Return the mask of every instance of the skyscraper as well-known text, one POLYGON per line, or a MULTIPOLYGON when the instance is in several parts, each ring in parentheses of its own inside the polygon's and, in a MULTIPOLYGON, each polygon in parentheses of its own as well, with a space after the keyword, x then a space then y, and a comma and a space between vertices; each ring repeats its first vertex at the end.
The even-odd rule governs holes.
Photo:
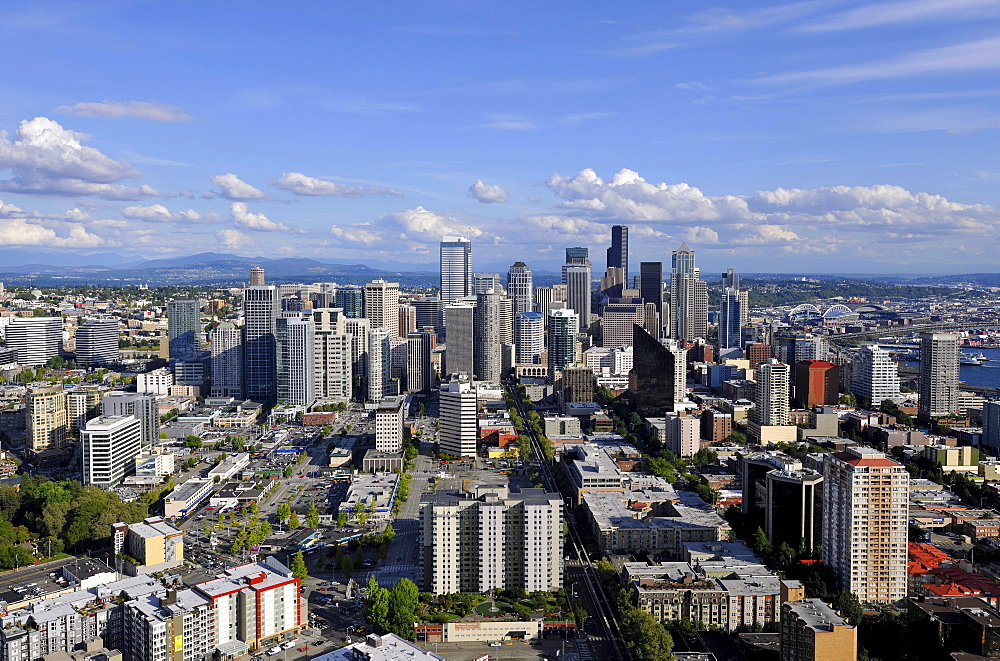
POLYGON ((507 275, 507 293, 513 301, 513 309, 515 316, 519 313, 532 311, 534 302, 533 293, 533 277, 531 271, 524 262, 517 261, 509 269, 507 275))
POLYGON ((442 326, 442 319, 441 321, 442 309, 439 297, 424 297, 412 301, 411 304, 416 310, 416 329, 433 328, 438 331, 442 326))
POLYGON ((551 310, 547 318, 548 324, 548 358, 549 378, 555 380, 555 371, 560 370, 576 362, 576 338, 579 328, 578 315, 571 309, 551 310))
POLYGON ((361 318, 365 317, 364 301, 364 292, 362 288, 352 288, 338 289, 335 295, 335 307, 340 308, 344 310, 344 315, 349 318, 361 318))
POLYGON ((398 338, 399 329, 399 284, 379 279, 364 284, 365 315, 370 321, 372 328, 384 328, 388 330, 392 339, 398 338))
MULTIPOLYGON (((368 376, 368 337, 371 327, 368 318, 357 318, 345 317, 344 324, 346 332, 350 338, 351 348, 351 369, 352 375, 357 375, 361 383, 359 387, 363 388, 368 376)), ((359 398, 367 390, 363 390, 358 394, 359 398)))
POLYGON ((501 291, 502 289, 500 274, 496 273, 474 273, 473 294, 477 295, 490 290, 501 291))
POLYGON ((441 452, 457 456, 475 457, 477 453, 478 431, 477 406, 477 396, 475 391, 467 381, 456 380, 442 386, 439 396, 440 423, 439 440, 441 452))
POLYGON ((628 303, 613 303, 605 306, 602 318, 602 347, 613 348, 632 346, 633 336, 633 325, 645 326, 646 322, 645 315, 645 308, 644 304, 628 303))
POLYGON ((119 361, 119 321, 115 318, 90 318, 76 329, 76 362, 81 366, 102 365, 119 361))
POLYGON ((167 308, 170 357, 172 361, 184 361, 191 360, 198 354, 200 346, 199 338, 201 334, 200 313, 199 301, 192 299, 176 299, 168 302, 167 308))
POLYGON ((502 296, 498 291, 488 290, 487 292, 478 294, 474 318, 474 372, 477 380, 492 383, 499 383, 502 375, 501 348, 503 343, 501 336, 501 302, 502 296))
POLYGON ((51 359, 58 356, 62 347, 62 317, 16 317, 5 329, 6 348, 15 349, 17 353, 17 362, 22 365, 44 365, 51 359))
POLYGON ((537 364, 544 349, 544 317, 540 312, 521 312, 517 315, 515 344, 516 348, 516 364, 537 364))
POLYGON ((254 267, 250 269, 250 286, 260 286, 265 284, 265 272, 263 268, 259 267, 254 267))
POLYGON ((455 236, 445 236, 440 244, 440 299, 442 307, 448 306, 458 299, 473 294, 473 289, 471 247, 471 241, 467 238, 455 236))
POLYGON ((835 572, 840 588, 854 593, 862 603, 889 604, 898 602, 907 596, 908 495, 910 475, 902 465, 887 458, 885 454, 868 447, 854 446, 845 451, 828 456, 824 462, 823 521, 823 559, 835 572))
POLYGON ((739 274, 730 269, 721 278, 722 292, 720 304, 719 329, 719 349, 742 348, 742 330, 744 315, 743 305, 741 295, 739 274))
POLYGON ((899 395, 899 381, 898 366, 889 353, 876 344, 862 346, 856 353, 852 362, 851 377, 851 391, 870 405, 877 406, 885 399, 893 399, 899 395))
POLYGON ((836 405, 839 400, 839 393, 840 371, 838 366, 826 361, 809 360, 796 362, 795 367, 795 400, 800 408, 811 408, 821 405, 836 405))
POLYGON ((475 311, 476 303, 474 299, 464 298, 456 301, 445 308, 444 314, 447 331, 445 357, 445 374, 449 375, 460 374, 466 374, 471 378, 475 370, 474 360, 475 350, 474 345, 475 311))
POLYGON ((662 324, 663 290, 663 267, 662 262, 640 262, 639 294, 643 302, 654 304, 657 318, 656 326, 652 328, 647 326, 647 331, 658 338, 663 334, 660 330, 662 324))
POLYGON ((566 263, 562 267, 562 284, 566 285, 566 298, 568 306, 577 313, 578 331, 585 331, 589 328, 591 308, 591 265, 588 258, 588 249, 580 247, 566 248, 566 263))
POLYGON ((931 418, 953 415, 957 412, 958 403, 959 356, 960 352, 958 336, 950 333, 923 333, 919 336, 921 340, 921 359, 919 373, 919 392, 918 415, 921 419, 927 420, 931 418))
POLYGON ((293 406, 311 406, 315 400, 315 368, 314 325, 311 317, 294 316, 278 318, 277 323, 277 347, 278 403, 293 406))
POLYGON ((242 400, 243 360, 243 352, 241 332, 232 322, 222 322, 213 329, 210 335, 211 367, 211 397, 231 397, 242 400))
POLYGON ((983 407, 982 420, 983 426, 982 441, 982 445, 990 448, 994 451, 1000 450, 1000 401, 985 401, 983 407))
POLYGON ((535 287, 533 293, 535 304, 534 311, 535 311, 543 315, 547 314, 547 305, 553 300, 552 295, 553 292, 552 287, 544 286, 535 287))
POLYGON ((672 255, 672 265, 670 285, 670 311, 671 337, 682 340, 692 340, 707 337, 707 318, 708 296, 706 283, 700 279, 700 273, 695 264, 695 253, 683 243, 672 255))
POLYGON ((756 384, 754 391, 754 419, 761 426, 772 426, 789 425, 789 419, 790 365, 778 362, 775 358, 758 366, 756 384))
POLYGON ((346 320, 341 308, 318 308, 311 312, 314 326, 315 374, 315 394, 318 399, 329 399, 346 400, 350 399, 352 390, 352 337, 346 330, 346 320))
POLYGON ((148 450, 154 443, 158 442, 159 418, 156 398, 151 394, 129 393, 121 391, 113 391, 101 399, 101 415, 114 417, 133 416, 140 421, 140 439, 144 451, 148 450))
POLYGON ((246 398, 260 403, 274 402, 277 396, 276 381, 276 340, 275 336, 279 302, 276 287, 267 285, 250 286, 244 290, 243 312, 244 316, 244 367, 243 371, 244 383, 243 393, 246 398))
POLYGON ((628 275, 628 227, 623 225, 615 225, 611 227, 612 236, 611 245, 607 250, 607 261, 606 265, 608 269, 615 268, 622 268, 625 276, 623 282, 627 281, 628 275))
POLYGON ((97 417, 87 422, 85 428, 81 431, 82 451, 82 483, 110 489, 121 484, 127 475, 134 473, 135 457, 141 453, 141 423, 134 415, 113 417, 97 417))
POLYGON ((428 391, 435 386, 434 370, 431 359, 436 343, 436 335, 431 332, 417 331, 409 334, 407 338, 407 368, 406 375, 407 391, 412 393, 424 391, 428 391))
POLYGON ((371 402, 379 402, 385 395, 390 394, 391 382, 391 332, 385 328, 374 328, 368 332, 367 385, 366 401, 371 402))
POLYGON ((677 410, 677 403, 686 399, 686 365, 687 351, 673 342, 664 343, 651 336, 643 327, 637 324, 633 326, 633 369, 631 373, 629 390, 634 394, 639 412, 643 417, 658 417, 669 411, 677 410))

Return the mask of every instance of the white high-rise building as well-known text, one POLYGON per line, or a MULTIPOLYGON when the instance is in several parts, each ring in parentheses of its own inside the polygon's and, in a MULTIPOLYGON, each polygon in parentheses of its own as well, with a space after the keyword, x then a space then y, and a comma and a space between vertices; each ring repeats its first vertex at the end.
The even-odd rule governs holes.
POLYGON ((403 406, 406 398, 402 396, 388 396, 381 399, 375 412, 375 450, 381 452, 396 453, 402 451, 403 435, 403 423, 404 417, 403 406))
POLYGON ((473 294, 473 282, 471 248, 471 242, 467 238, 455 236, 444 236, 440 244, 440 304, 442 309, 459 299, 473 294))
POLYGON ((502 373, 501 303, 502 294, 498 291, 492 289, 478 295, 474 318, 474 362, 475 376, 477 380, 492 383, 500 383, 502 373))
POLYGON ((700 449, 700 419, 693 416, 683 415, 676 412, 665 412, 666 432, 665 448, 684 458, 690 458, 700 449))
POLYGON ((439 444, 442 452, 456 456, 473 457, 477 456, 478 434, 477 399, 476 392, 468 382, 454 381, 442 386, 439 397, 439 444))
POLYGON ((89 420, 81 431, 82 451, 82 482, 106 489, 111 489, 121 484, 126 476, 134 472, 135 459, 142 451, 142 433, 140 420, 133 415, 114 417, 100 417, 89 420))
POLYGON ((365 316, 369 319, 372 328, 384 328, 388 330, 392 339, 399 337, 399 284, 379 279, 364 284, 364 293, 365 316))
POLYGON ((117 362, 120 356, 119 347, 119 321, 115 318, 91 318, 77 328, 75 350, 77 364, 84 367, 107 364, 117 362))
POLYGON ((22 365, 44 365, 51 359, 58 356, 62 347, 63 335, 62 327, 63 323, 61 317, 17 317, 5 328, 6 348, 17 350, 17 362, 22 365))
POLYGON ((673 253, 670 286, 670 337, 682 340, 692 340, 707 337, 707 313, 708 303, 707 284, 700 279, 700 271, 695 265, 695 252, 684 243, 673 253))
POLYGON ((368 336, 367 378, 366 401, 371 402, 378 402, 389 393, 391 386, 391 331, 386 328, 376 328, 369 331, 368 336))
POLYGON ((243 358, 242 333, 232 322, 221 322, 210 332, 211 378, 211 397, 232 397, 240 401, 243 396, 242 380, 243 358))
POLYGON ((510 494, 506 486, 485 486, 477 489, 472 498, 457 494, 444 495, 423 505, 421 511, 421 540, 427 565, 425 589, 434 594, 466 592, 481 593, 493 590, 519 588, 529 592, 557 590, 562 584, 562 504, 560 495, 533 488, 510 494))
POLYGON ((875 344, 862 346, 856 353, 852 362, 851 371, 851 391, 857 396, 865 400, 872 406, 877 406, 884 400, 899 397, 899 383, 898 366, 889 353, 875 344))
POLYGON ((491 290, 499 292, 503 291, 500 274, 496 273, 477 273, 473 275, 473 294, 477 295, 485 293, 491 290))
POLYGON ((135 393, 128 393, 121 391, 112 391, 101 399, 101 415, 115 417, 133 416, 140 421, 141 440, 144 452, 154 444, 158 442, 159 420, 159 413, 156 398, 149 394, 135 393))
POLYGON ((137 374, 135 379, 136 389, 138 393, 150 393, 156 395, 167 396, 170 392, 170 388, 175 384, 174 374, 164 367, 147 372, 137 374))
POLYGON ((312 319, 299 316, 279 318, 277 326, 277 351, 278 403, 296 406, 311 406, 315 400, 315 366, 314 325, 312 319))
POLYGON ((960 347, 958 337, 950 333, 921 333, 921 358, 919 374, 919 391, 918 414, 921 419, 954 415, 958 409, 958 392, 960 347))
POLYGON ((580 331, 586 331, 590 326, 592 280, 591 275, 591 265, 586 255, 586 248, 567 248, 567 263, 562 266, 562 282, 566 287, 566 301, 569 308, 576 312, 578 319, 578 327, 580 331), (585 251, 579 255, 573 254, 571 255, 571 251, 585 251))
POLYGON ((902 465, 887 458, 885 454, 868 447, 854 446, 845 451, 828 456, 824 463, 823 504, 823 561, 836 572, 840 588, 854 593, 862 603, 889 604, 901 601, 907 597, 908 495, 910 475, 902 465))
POLYGON ((352 337, 346 330, 347 325, 343 310, 339 308, 317 308, 311 313, 314 325, 315 371, 315 389, 317 398, 326 399, 349 400, 352 393, 352 337))
POLYGON ((344 321, 345 329, 351 340, 351 366, 352 374, 360 375, 363 379, 367 380, 368 370, 368 337, 371 327, 368 318, 355 318, 348 315, 344 321))
POLYGON ((789 425, 790 365, 778 362, 775 358, 759 365, 756 374, 756 386, 754 392, 754 420, 762 426, 770 426, 789 425))
POLYGON ((544 317, 541 313, 528 311, 517 314, 515 345, 516 349, 516 364, 532 364, 540 362, 541 356, 544 350, 544 317))
POLYGON ((533 288, 533 276, 531 270, 524 262, 517 261, 508 269, 506 290, 513 302, 513 310, 515 316, 520 313, 533 311, 534 307, 533 288))

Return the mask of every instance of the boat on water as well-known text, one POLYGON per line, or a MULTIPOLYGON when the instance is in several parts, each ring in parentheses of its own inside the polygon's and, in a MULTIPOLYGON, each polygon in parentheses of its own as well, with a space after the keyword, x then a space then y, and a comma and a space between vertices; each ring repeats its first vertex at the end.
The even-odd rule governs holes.
POLYGON ((974 354, 970 354, 972 358, 981 362, 987 362, 991 359, 982 352, 979 352, 974 354))
POLYGON ((960 365, 974 366, 978 366, 982 364, 982 362, 977 356, 969 354, 962 352, 960 355, 960 365))

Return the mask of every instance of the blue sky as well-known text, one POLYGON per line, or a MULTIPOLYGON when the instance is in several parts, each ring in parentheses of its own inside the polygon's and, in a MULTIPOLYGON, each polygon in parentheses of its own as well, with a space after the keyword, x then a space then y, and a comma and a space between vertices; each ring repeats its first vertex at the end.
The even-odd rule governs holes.
POLYGON ((665 260, 682 240, 696 250, 703 270, 927 273, 996 270, 1000 213, 1000 108, 1000 4, 993 0, 914 0, 888 3, 812 0, 801 2, 636 2, 617 7, 607 3, 471 2, 158 2, 84 3, 6 2, 0 10, 0 38, 5 50, 0 79, 0 244, 9 250, 46 249, 158 257, 208 251, 434 264, 440 235, 456 233, 472 237, 476 271, 522 260, 538 270, 555 269, 566 246, 589 246, 596 271, 602 271, 612 223, 631 226, 632 260, 665 260))

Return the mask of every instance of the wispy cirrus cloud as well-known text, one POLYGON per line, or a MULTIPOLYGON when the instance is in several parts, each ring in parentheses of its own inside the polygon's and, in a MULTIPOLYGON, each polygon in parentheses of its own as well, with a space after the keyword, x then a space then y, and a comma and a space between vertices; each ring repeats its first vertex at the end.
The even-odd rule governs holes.
POLYGON ((58 106, 57 111, 93 118, 118 118, 129 117, 164 122, 192 121, 193 117, 188 114, 179 106, 165 104, 154 101, 116 101, 107 100, 99 102, 81 102, 71 105, 58 106))
POLYGON ((589 122, 614 117, 618 113, 606 112, 586 112, 547 116, 531 116, 520 114, 510 114, 496 113, 487 115, 488 122, 481 126, 489 128, 518 131, 531 131, 548 128, 569 127, 576 127, 589 122))
POLYGON ((798 30, 810 32, 829 32, 864 29, 922 21, 953 21, 1000 16, 1000 5, 994 0, 907 0, 903 2, 882 2, 859 7, 825 16, 798 26, 798 30))
POLYGON ((352 186, 313 177, 297 172, 284 172, 274 186, 300 196, 336 196, 340 197, 389 196, 403 196, 400 192, 395 190, 373 186, 352 186))
POLYGON ((922 50, 897 57, 878 61, 800 71, 794 71, 758 78, 755 82, 771 85, 832 85, 924 75, 969 71, 991 70, 1000 68, 1000 36, 953 45, 922 50))

